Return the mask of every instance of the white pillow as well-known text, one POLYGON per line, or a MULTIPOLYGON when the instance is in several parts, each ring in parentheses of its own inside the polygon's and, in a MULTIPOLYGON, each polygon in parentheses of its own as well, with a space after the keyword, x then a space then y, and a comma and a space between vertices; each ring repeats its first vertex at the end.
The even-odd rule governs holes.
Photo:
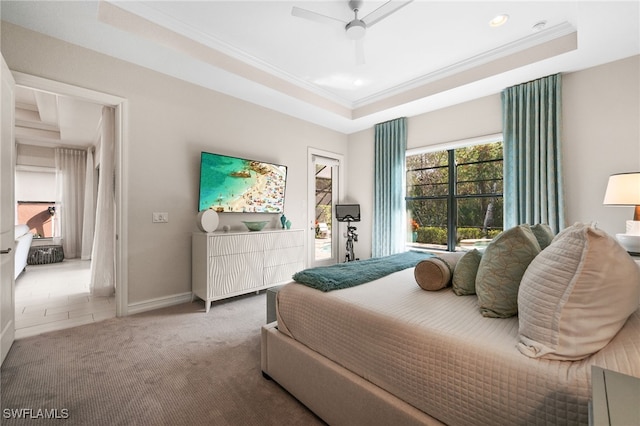
POLYGON ((533 260, 526 271, 521 282, 518 295, 519 324, 520 342, 517 348, 528 357, 564 360, 576 360, 584 358, 604 348, 623 326, 630 315, 637 309, 640 295, 640 271, 635 262, 616 240, 604 232, 586 224, 577 224, 566 229, 556 236, 552 243, 533 260))

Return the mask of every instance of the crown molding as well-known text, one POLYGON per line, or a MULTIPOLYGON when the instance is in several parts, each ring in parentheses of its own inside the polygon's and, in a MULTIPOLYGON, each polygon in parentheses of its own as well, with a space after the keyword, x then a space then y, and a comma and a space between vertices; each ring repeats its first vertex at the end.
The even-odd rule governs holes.
POLYGON ((464 60, 401 84, 367 97, 362 98, 354 102, 352 107, 355 109, 374 103, 419 87, 427 85, 446 78, 478 67, 506 57, 529 49, 544 43, 559 39, 577 31, 569 22, 564 22, 544 31, 539 32, 464 60))
POLYGON ((205 33, 193 26, 185 23, 154 8, 147 3, 141 2, 112 2, 101 0, 101 2, 113 5, 152 23, 158 25, 192 40, 220 53, 227 55, 252 67, 265 72, 340 105, 346 108, 353 109, 353 103, 349 100, 334 93, 312 84, 268 63, 263 60, 240 49, 214 36, 205 33))
MULTIPOLYGON (((239 49, 223 40, 205 33, 195 27, 177 19, 143 2, 113 2, 101 0, 101 8, 115 7, 133 16, 165 29, 203 46, 212 52, 232 58, 245 67, 246 75, 256 83, 270 85, 259 78, 252 78, 258 70, 321 98, 338 108, 311 102, 326 110, 335 112, 352 120, 377 111, 376 104, 394 104, 393 98, 398 98, 402 95, 417 89, 423 90, 427 86, 442 82, 449 78, 518 53, 577 32, 570 23, 565 22, 483 53, 393 87, 354 101, 346 99, 316 85, 312 84, 239 49)), ((305 96, 283 87, 272 87, 284 94, 304 100, 305 96)), ((103 19, 107 23, 116 24, 103 19)))

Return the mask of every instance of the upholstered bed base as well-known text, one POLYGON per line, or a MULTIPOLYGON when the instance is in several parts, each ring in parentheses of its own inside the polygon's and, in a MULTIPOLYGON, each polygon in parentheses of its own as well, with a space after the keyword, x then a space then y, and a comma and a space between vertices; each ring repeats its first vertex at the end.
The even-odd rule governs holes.
POLYGON ((427 425, 442 425, 442 423, 396 397, 311 350, 304 345, 279 332, 275 322, 262 327, 261 336, 262 355, 261 364, 262 372, 274 380, 327 423, 333 425, 374 425, 378 424, 427 425))

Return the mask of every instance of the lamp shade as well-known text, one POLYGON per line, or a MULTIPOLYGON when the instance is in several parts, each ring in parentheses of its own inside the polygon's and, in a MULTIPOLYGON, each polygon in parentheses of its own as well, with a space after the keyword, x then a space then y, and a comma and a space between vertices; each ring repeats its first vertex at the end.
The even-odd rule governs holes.
POLYGON ((608 185, 606 191, 603 204, 608 205, 640 205, 640 172, 630 173, 614 174, 609 177, 608 185))
POLYGON ((636 206, 636 212, 633 220, 640 220, 639 214, 640 210, 640 172, 633 172, 631 173, 623 173, 611 175, 609 179, 604 199, 603 204, 608 205, 631 205, 636 206))

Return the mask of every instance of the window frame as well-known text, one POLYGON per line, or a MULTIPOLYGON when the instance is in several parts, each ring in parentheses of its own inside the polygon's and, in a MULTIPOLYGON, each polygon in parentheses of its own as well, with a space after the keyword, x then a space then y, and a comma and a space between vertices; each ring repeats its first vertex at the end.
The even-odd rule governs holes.
MULTIPOLYGON (((446 200, 447 204, 447 246, 446 251, 456 251, 457 241, 457 234, 449 230, 457 228, 457 203, 458 199, 473 198, 496 197, 495 193, 490 194, 470 195, 460 195, 456 194, 457 172, 458 165, 455 162, 455 150, 474 146, 502 142, 504 145, 504 138, 502 133, 497 133, 483 136, 420 147, 408 149, 405 153, 405 158, 412 156, 429 153, 446 151, 448 157, 447 166, 440 166, 448 168, 448 188, 447 195, 443 196, 433 196, 427 198, 435 200, 446 200)), ((404 191, 405 209, 405 214, 407 211, 406 204, 408 200, 405 183, 404 191)), ((405 176, 408 171, 405 164, 405 176)), ((501 196, 504 201, 504 193, 500 193, 501 196)), ((504 165, 504 155, 502 159, 504 165)))

